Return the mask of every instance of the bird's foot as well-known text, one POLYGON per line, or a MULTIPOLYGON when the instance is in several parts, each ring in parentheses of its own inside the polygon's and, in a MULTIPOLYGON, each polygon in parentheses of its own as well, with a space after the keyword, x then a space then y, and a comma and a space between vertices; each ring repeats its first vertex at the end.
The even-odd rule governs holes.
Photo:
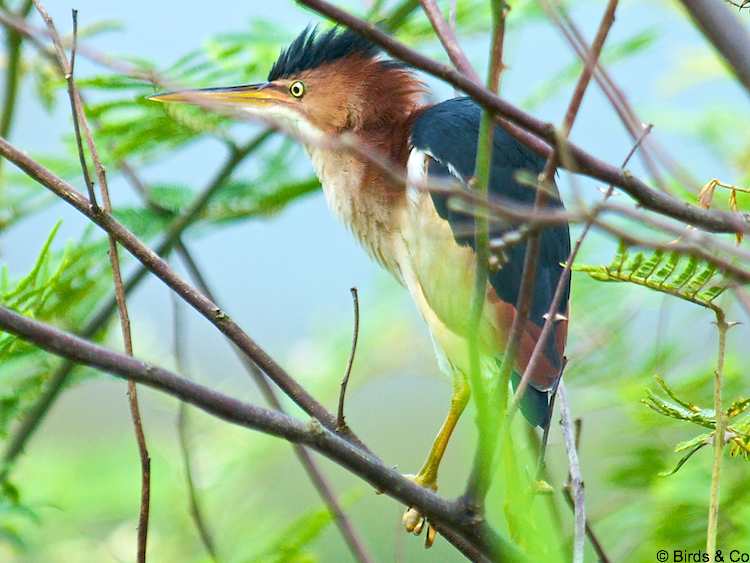
MULTIPOLYGON (((426 524, 427 530, 425 538, 425 548, 430 548, 433 544, 437 535, 437 531, 433 525, 414 507, 409 507, 404 513, 402 517, 402 522, 406 531, 417 536, 420 535, 426 524)), ((406 475, 406 477, 413 481, 418 485, 433 491, 437 491, 437 484, 434 478, 430 479, 424 477, 420 475, 406 475)))

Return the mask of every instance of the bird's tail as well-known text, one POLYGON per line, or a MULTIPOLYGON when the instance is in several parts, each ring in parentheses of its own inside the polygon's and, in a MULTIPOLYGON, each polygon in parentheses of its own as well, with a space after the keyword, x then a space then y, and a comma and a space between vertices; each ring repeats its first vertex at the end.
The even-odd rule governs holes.
MULTIPOLYGON (((549 392, 537 390, 533 386, 528 385, 521 400, 520 407, 522 413, 529 423, 535 426, 545 427, 548 421, 550 414, 549 392)), ((514 371, 511 379, 514 393, 517 388, 522 378, 514 371)))

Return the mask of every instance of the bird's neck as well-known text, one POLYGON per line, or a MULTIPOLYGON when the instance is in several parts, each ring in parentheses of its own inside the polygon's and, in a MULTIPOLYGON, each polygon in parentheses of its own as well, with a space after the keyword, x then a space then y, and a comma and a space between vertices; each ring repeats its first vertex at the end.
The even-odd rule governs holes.
POLYGON ((353 233, 371 255, 394 274, 397 268, 393 244, 393 238, 397 230, 400 211, 405 201, 405 190, 403 185, 397 181, 374 160, 390 162, 396 174, 401 176, 405 173, 408 154, 408 123, 405 121, 376 129, 357 132, 368 154, 378 155, 376 159, 371 159, 361 154, 328 146, 306 146, 330 209, 353 233))

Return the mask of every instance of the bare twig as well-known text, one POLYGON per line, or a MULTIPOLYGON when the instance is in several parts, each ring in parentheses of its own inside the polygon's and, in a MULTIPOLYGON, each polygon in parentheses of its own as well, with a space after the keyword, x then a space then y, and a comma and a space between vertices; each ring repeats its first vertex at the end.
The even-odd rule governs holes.
POLYGON ((683 5, 695 23, 723 57, 746 90, 750 93, 750 49, 750 34, 747 29, 727 7, 721 0, 681 0, 683 5))
POLYGON ((715 553, 717 545, 718 522, 720 498, 719 497, 721 466, 725 443, 726 420, 722 405, 722 383, 726 351, 726 334, 731 326, 726 320, 724 313, 721 309, 716 309, 716 323, 718 331, 718 355, 717 364, 714 374, 714 396, 715 430, 713 438, 713 449, 714 453, 711 480, 706 549, 707 553, 715 553))
MULTIPOLYGON (((170 253, 181 234, 195 222, 217 192, 223 187, 234 171, 246 157, 262 145, 271 135, 272 131, 264 131, 240 148, 231 150, 226 160, 206 187, 196 197, 193 201, 167 228, 163 239, 156 249, 156 253, 165 257, 170 253)), ((59 368, 53 373, 43 393, 30 409, 9 441, 3 453, 3 468, 0 472, 0 476, 8 471, 11 464, 22 451, 64 386, 74 366, 71 362, 63 362, 59 368)), ((85 338, 92 338, 108 321, 117 308, 116 298, 113 296, 102 305, 79 333, 85 338)), ((145 279, 149 269, 141 265, 123 284, 126 296, 145 279)))
MULTIPOLYGON (((585 224, 581 234, 577 240, 570 255, 567 259, 554 293, 546 314, 542 329, 528 362, 520 383, 514 396, 510 415, 512 416, 519 405, 529 379, 541 358, 545 345, 558 318, 557 312, 570 277, 572 266, 592 225, 596 222, 596 217, 592 216, 585 224)), ((649 125, 643 132, 624 159, 622 167, 624 168, 635 153, 642 142, 651 130, 649 125)), ((603 202, 607 202, 615 189, 610 184, 603 198, 603 202)))
POLYGON ((67 83, 67 89, 71 110, 80 164, 91 206, 95 209, 98 207, 94 185, 89 172, 84 153, 80 128, 83 126, 83 121, 77 117, 82 113, 75 85, 73 76, 77 38, 77 11, 73 11, 74 36, 70 63, 68 60, 58 32, 53 21, 41 3, 36 0, 33 0, 34 5, 47 26, 54 46, 58 64, 67 83))
MULTIPOLYGON (((213 561, 218 563, 219 559, 215 541, 204 518, 202 506, 194 481, 194 470, 188 429, 189 419, 189 411, 187 403, 181 401, 178 408, 177 426, 178 438, 185 474, 189 503, 190 513, 204 547, 213 561)), ((175 365, 177 371, 187 377, 188 372, 184 355, 184 330, 181 312, 181 305, 174 294, 170 292, 173 314, 173 346, 175 365)))
MULTIPOLYGON (((527 245, 516 311, 513 321, 501 369, 501 383, 503 393, 507 387, 521 337, 531 306, 541 239, 539 233, 533 233, 527 245)), ((564 118, 561 135, 565 138, 569 135, 578 113, 585 93, 607 36, 614 21, 618 0, 609 0, 596 35, 589 58, 578 81, 564 118)), ((561 155, 560 148, 556 145, 541 174, 539 182, 542 188, 553 185, 554 177, 558 164, 567 157, 567 153, 561 155)), ((508 413, 508 419, 512 418, 530 380, 532 371, 527 365, 517 389, 512 406, 508 413)), ((535 201, 535 210, 545 205, 546 193, 545 189, 537 189, 535 201)), ((557 309, 553 309, 552 317, 548 316, 547 323, 557 318, 557 309)))
POLYGON ((420 0, 422 7, 451 61, 458 70, 479 85, 481 80, 458 43, 455 36, 454 30, 446 20, 443 15, 435 0, 420 0))
POLYGON ((583 563, 586 520, 584 500, 584 488, 576 446, 575 435, 571 421, 570 408, 564 383, 560 382, 557 392, 561 418, 560 423, 562 428, 569 464, 570 486, 574 503, 575 523, 573 554, 573 563, 583 563))
POLYGON ((346 371, 341 383, 341 387, 339 396, 336 427, 336 432, 349 432, 347 424, 345 420, 345 401, 347 388, 356 352, 358 340, 360 319, 359 306, 358 291, 356 287, 352 287, 350 290, 353 302, 354 320, 352 343, 351 350, 347 364, 346 371))
MULTIPOLYGON (((60 67, 66 78, 82 172, 87 185, 92 213, 97 211, 94 187, 88 170, 81 140, 82 129, 95 167, 105 212, 111 215, 112 207, 105 172, 86 119, 75 83, 74 75, 77 40, 77 10, 72 10, 73 34, 71 54, 69 63, 65 54, 60 37, 51 18, 38 0, 33 0, 35 6, 47 25, 56 48, 60 67)), ((128 385, 129 406, 139 453, 141 469, 141 487, 137 550, 137 559, 139 563, 145 563, 150 509, 150 459, 142 424, 135 383, 129 380, 128 385)), ((131 327, 121 273, 117 240, 111 234, 108 238, 109 244, 109 254, 112 270, 115 293, 124 347, 128 355, 133 356, 131 327)))
POLYGON ((522 560, 523 556, 517 548, 465 514, 461 502, 444 500, 432 491, 418 485, 381 462, 378 458, 324 427, 316 420, 304 423, 281 413, 245 403, 180 377, 162 368, 135 358, 109 350, 43 323, 23 316, 5 307, 0 306, 0 328, 52 353, 165 392, 228 422, 263 432, 292 442, 309 446, 407 506, 415 506, 431 520, 450 527, 453 533, 468 541, 486 557, 496 553, 510 561, 522 560))
MULTIPOLYGON (((347 516, 339 502, 331 485, 325 477, 318 464, 307 449, 301 445, 293 444, 294 451, 309 478, 333 516, 336 524, 354 558, 360 563, 369 563, 373 561, 363 540, 351 521, 347 516)), ((245 369, 256 384, 267 403, 275 410, 284 413, 284 409, 273 388, 266 377, 252 361, 238 348, 233 347, 245 369)), ((177 245, 177 250, 192 279, 207 298, 216 303, 216 298, 208 283, 186 245, 181 240, 177 245)), ((347 436, 351 435, 351 431, 347 428, 342 432, 336 427, 337 433, 347 436)))

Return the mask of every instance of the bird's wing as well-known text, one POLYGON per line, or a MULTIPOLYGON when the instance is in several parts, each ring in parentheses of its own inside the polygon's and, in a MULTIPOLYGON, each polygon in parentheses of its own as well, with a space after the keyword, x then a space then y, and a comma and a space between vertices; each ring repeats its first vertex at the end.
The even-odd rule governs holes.
MULTIPOLYGON (((412 149, 429 155, 428 174, 433 177, 454 176, 466 185, 474 174, 480 114, 478 106, 469 98, 457 98, 433 106, 423 111, 414 122, 411 137, 412 149)), ((561 275, 562 265, 570 255, 570 238, 568 225, 559 225, 541 231, 541 247, 533 292, 533 303, 516 365, 517 372, 523 372, 535 345, 561 275)), ((544 160, 516 140, 501 128, 494 129, 492 164, 489 189, 490 196, 526 205, 533 205, 535 194, 533 189, 520 183, 516 178, 518 171, 528 171, 536 177, 544 167, 544 160)), ((500 270, 490 272, 490 281, 499 301, 514 307, 518 298, 526 248, 525 241, 504 250, 507 260, 500 270)), ((554 337, 548 340, 540 369, 532 375, 531 383, 536 390, 546 391, 553 386, 560 371, 567 330, 567 321, 556 322, 554 337)), ((449 209, 446 195, 432 192, 431 197, 438 214, 450 224, 455 240, 460 244, 474 248, 473 218, 449 209)), ((558 312, 567 317, 569 289, 568 282, 558 312)), ((491 239, 515 227, 507 226, 502 229, 493 228, 491 239)), ((548 205, 562 208, 562 203, 558 199, 548 205)))

